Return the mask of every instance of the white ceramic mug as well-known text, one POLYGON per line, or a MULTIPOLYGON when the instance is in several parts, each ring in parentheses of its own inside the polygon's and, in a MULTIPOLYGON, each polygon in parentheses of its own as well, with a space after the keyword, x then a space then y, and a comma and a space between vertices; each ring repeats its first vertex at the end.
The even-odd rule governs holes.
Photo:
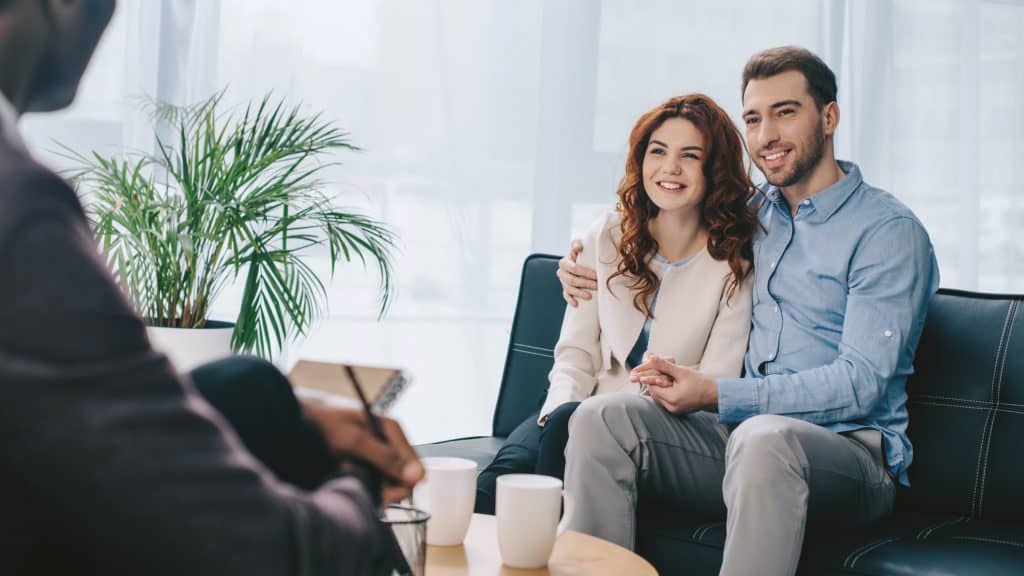
POLYGON ((573 512, 573 502, 563 489, 562 481, 554 477, 530 474, 511 474, 497 477, 496 518, 499 547, 503 563, 512 568, 539 568, 547 565, 557 536, 564 532, 573 512), (564 501, 564 515, 559 523, 559 516, 564 501))
POLYGON ((474 461, 462 458, 446 457, 428 457, 420 459, 425 471, 425 479, 414 488, 413 501, 416 507, 421 508, 430 513, 431 517, 427 524, 426 544, 442 546, 457 545, 462 543, 468 530, 475 506, 477 466, 474 461))

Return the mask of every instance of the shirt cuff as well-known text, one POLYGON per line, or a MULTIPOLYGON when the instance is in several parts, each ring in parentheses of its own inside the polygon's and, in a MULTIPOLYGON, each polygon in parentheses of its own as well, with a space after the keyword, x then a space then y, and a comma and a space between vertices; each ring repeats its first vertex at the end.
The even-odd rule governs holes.
POLYGON ((759 402, 759 393, 758 380, 751 378, 716 378, 717 389, 718 415, 720 423, 737 423, 762 412, 759 402))

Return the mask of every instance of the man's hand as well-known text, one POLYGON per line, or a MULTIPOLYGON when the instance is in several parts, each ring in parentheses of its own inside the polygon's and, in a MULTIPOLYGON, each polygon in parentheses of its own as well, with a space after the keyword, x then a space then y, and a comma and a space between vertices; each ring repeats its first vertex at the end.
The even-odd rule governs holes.
POLYGON ((557 274, 563 289, 563 297, 570 306, 578 307, 578 299, 590 300, 592 296, 591 292, 597 289, 597 276, 595 270, 576 264, 576 260, 583 247, 582 240, 576 239, 572 241, 569 253, 559 261, 559 267, 557 274))
POLYGON ((382 487, 381 501, 385 504, 399 501, 411 495, 411 488, 424 477, 424 469, 415 452, 408 442, 399 424, 390 418, 379 417, 382 428, 388 439, 387 443, 380 442, 373 434, 364 412, 359 409, 330 407, 316 402, 299 400, 305 416, 319 428, 332 452, 342 463, 351 459, 358 459, 377 469, 386 480, 382 487))
POLYGON ((660 357, 645 353, 644 362, 634 368, 630 376, 631 381, 646 385, 651 396, 668 411, 674 414, 683 414, 717 407, 717 385, 714 379, 690 368, 674 364, 671 358, 660 357))

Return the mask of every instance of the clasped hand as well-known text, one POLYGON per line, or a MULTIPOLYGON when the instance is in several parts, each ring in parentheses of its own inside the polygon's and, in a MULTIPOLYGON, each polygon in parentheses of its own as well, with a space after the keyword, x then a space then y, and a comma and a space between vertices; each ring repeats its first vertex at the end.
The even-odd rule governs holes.
POLYGON ((644 361, 633 369, 630 374, 630 381, 645 385, 649 394, 668 411, 674 414, 683 414, 717 407, 717 386, 714 379, 690 368, 676 364, 672 358, 656 356, 648 352, 644 356, 644 361))

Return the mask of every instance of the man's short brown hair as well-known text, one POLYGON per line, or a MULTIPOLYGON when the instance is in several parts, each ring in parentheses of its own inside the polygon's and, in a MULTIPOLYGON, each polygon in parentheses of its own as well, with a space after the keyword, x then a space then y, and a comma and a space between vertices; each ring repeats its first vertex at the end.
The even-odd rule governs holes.
POLYGON ((795 46, 784 46, 770 49, 754 54, 744 66, 741 99, 750 80, 770 77, 792 70, 797 70, 807 79, 808 90, 819 110, 829 103, 837 100, 837 86, 834 73, 818 56, 806 49, 795 46))

